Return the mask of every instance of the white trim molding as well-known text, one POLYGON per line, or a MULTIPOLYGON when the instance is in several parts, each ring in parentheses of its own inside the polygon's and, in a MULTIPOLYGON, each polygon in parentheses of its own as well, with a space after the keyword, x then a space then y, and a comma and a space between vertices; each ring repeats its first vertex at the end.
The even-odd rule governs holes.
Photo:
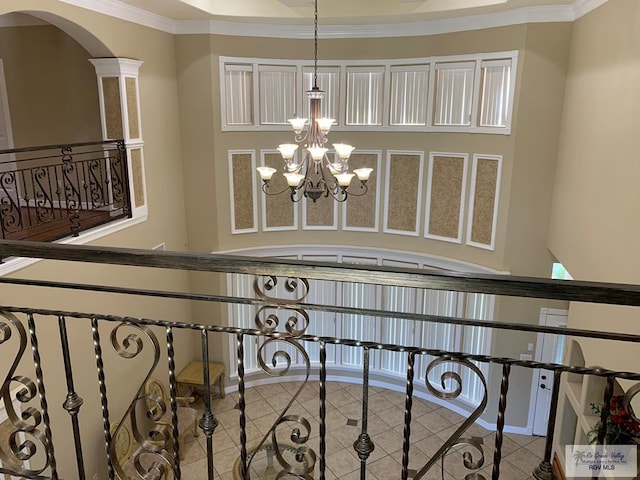
POLYGON ((500 155, 494 155, 474 154, 472 162, 471 187, 471 191, 469 197, 469 204, 467 218, 466 244, 471 246, 493 251, 495 250, 495 246, 497 223, 500 192, 500 188, 502 165, 503 157, 500 155), (471 237, 472 236, 473 218, 478 160, 486 160, 497 161, 497 167, 496 184, 494 198, 491 240, 489 245, 473 241, 471 237))
MULTIPOLYGON (((372 228, 348 226, 347 204, 348 200, 342 204, 342 231, 349 231, 372 232, 379 232, 380 230, 379 220, 380 216, 380 204, 381 192, 380 190, 382 173, 381 169, 382 155, 382 150, 363 150, 357 149, 351 154, 375 155, 377 159, 376 161, 375 174, 376 183, 375 184, 375 210, 374 225, 372 228)), ((369 191, 365 196, 370 195, 369 191)))
POLYGON ((256 154, 255 150, 245 149, 241 150, 229 150, 228 155, 230 206, 231 234, 254 233, 258 233, 258 214, 256 176, 256 154), (252 198, 253 212, 252 219, 254 227, 241 229, 236 227, 235 218, 235 198, 233 171, 233 157, 237 154, 241 154, 250 155, 251 159, 251 171, 253 175, 251 177, 251 192, 244 192, 250 194, 252 198))
MULTIPOLYGON (((573 22, 603 4, 608 0, 575 0, 572 4, 523 7, 495 13, 414 22, 362 25, 322 25, 322 38, 360 38, 422 36, 499 27, 529 23, 562 22, 573 22)), ((307 24, 259 23, 225 21, 216 19, 216 15, 212 12, 211 19, 173 19, 139 8, 118 0, 59 0, 61 2, 169 33, 178 34, 209 34, 281 38, 296 38, 305 39, 312 38, 313 33, 307 24)))
POLYGON ((420 236, 420 224, 422 217, 421 209, 423 201, 424 156, 424 151, 413 151, 387 150, 385 185, 385 203, 383 223, 383 232, 387 233, 412 236, 420 236), (393 155, 400 155, 415 156, 419 157, 419 171, 417 181, 416 215, 415 224, 415 229, 412 231, 399 230, 388 228, 389 212, 388 208, 389 204, 390 186, 390 174, 392 159, 393 155))
POLYGON ((466 192, 468 164, 468 153, 438 152, 430 152, 428 170, 426 204, 425 208, 424 229, 424 237, 430 239, 438 240, 452 243, 461 244, 463 235, 464 216, 466 192), (463 167, 461 183, 460 201, 460 205, 458 217, 458 229, 456 237, 446 237, 429 233, 431 200, 433 180, 433 166, 435 157, 443 157, 463 160, 463 167))

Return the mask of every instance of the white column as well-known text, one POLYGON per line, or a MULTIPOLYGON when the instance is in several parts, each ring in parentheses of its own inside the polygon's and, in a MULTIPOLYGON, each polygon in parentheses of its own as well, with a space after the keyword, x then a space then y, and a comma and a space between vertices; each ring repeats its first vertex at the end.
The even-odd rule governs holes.
POLYGON ((103 140, 124 139, 128 160, 128 169, 132 212, 134 219, 147 215, 147 203, 145 183, 142 129, 140 115, 139 90, 138 75, 142 61, 122 58, 102 58, 98 59, 90 59, 96 70, 98 84, 103 140))

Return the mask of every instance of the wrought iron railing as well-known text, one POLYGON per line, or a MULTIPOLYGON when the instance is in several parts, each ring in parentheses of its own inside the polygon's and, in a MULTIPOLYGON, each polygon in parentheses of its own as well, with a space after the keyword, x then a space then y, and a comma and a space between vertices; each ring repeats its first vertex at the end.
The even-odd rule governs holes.
POLYGON ((0 150, 0 238, 15 240, 51 241, 70 236, 78 236, 80 232, 122 218, 131 216, 127 159, 123 140, 93 142, 0 150))
MULTIPOLYGON (((59 478, 54 445, 74 445, 77 465, 69 476, 86 479, 83 450, 97 438, 83 438, 80 426, 81 397, 98 392, 101 405, 103 450, 108 478, 181 478, 181 447, 178 436, 176 356, 193 352, 175 352, 175 335, 188 330, 199 336, 201 351, 194 355, 203 363, 204 410, 198 424, 206 439, 206 478, 217 478, 214 462, 215 436, 218 422, 211 398, 209 359, 211 344, 233 344, 237 363, 239 453, 233 478, 256 479, 251 467, 260 448, 269 450, 279 478, 327 479, 327 437, 332 428, 327 422, 328 403, 326 350, 334 344, 363 350, 363 361, 358 379, 362 389, 360 433, 353 438, 353 447, 360 462, 360 479, 367 479, 367 464, 378 440, 368 429, 370 354, 380 350, 407 353, 402 452, 398 453, 399 468, 392 478, 418 479, 441 469, 435 467, 452 449, 465 448, 458 461, 464 463, 465 479, 482 479, 481 468, 490 463, 486 479, 509 478, 500 474, 508 391, 513 367, 552 370, 552 397, 543 458, 531 474, 537 479, 552 479, 552 447, 560 386, 567 374, 604 377, 603 404, 598 440, 603 442, 614 384, 618 379, 640 381, 640 373, 523 360, 332 337, 320 337, 306 334, 312 311, 346 312, 371 317, 401 318, 504 330, 547 333, 608 341, 640 343, 640 335, 549 327, 496 321, 489 322, 457 318, 305 303, 310 279, 484 293, 520 297, 640 306, 640 286, 573 282, 478 274, 465 275, 414 269, 277 260, 220 255, 211 255, 0 241, 0 256, 18 256, 92 263, 254 275, 255 298, 230 297, 220 293, 174 292, 0 277, 0 285, 24 288, 45 288, 139 296, 147 301, 173 299, 255 306, 255 328, 236 328, 217 318, 202 324, 0 305, 0 355, 14 345, 15 356, 6 365, 0 394, 9 417, 10 442, 0 444, 0 472, 28 478, 59 478), (443 404, 459 396, 463 375, 476 376, 482 388, 481 400, 429 457, 416 459, 412 449, 417 360, 428 355, 436 358, 427 363, 426 372, 438 369, 443 372, 436 383, 426 374, 426 389, 443 404), (269 430, 251 445, 247 438, 247 380, 244 368, 246 343, 256 338, 262 338, 258 363, 265 374, 285 381, 292 360, 285 350, 293 351, 303 359, 302 381, 274 418, 269 430), (488 383, 478 364, 496 365, 502 370, 492 458, 485 458, 482 443, 468 433, 471 426, 485 410, 489 393, 488 383), (76 388, 77 374, 72 366, 76 352, 68 339, 68 330, 90 328, 95 358, 94 381, 83 379, 84 392, 76 388), (110 407, 121 389, 108 385, 115 372, 128 362, 145 362, 145 366, 123 411, 115 412, 110 407), (311 379, 319 381, 317 417, 311 419, 291 411, 291 406, 311 379), (116 449, 117 430, 127 423, 134 431, 135 449, 126 467, 116 449), (157 374, 162 361, 167 367, 168 402, 144 390, 145 382, 157 374), (70 415, 72 438, 62 438, 62 433, 54 432, 49 418, 60 413, 59 404, 70 415), (62 365, 56 367, 41 355, 46 341, 62 350, 62 365), (45 386, 60 379, 66 382, 66 398, 52 398, 45 386), (312 367, 305 346, 309 341, 319 345, 319 363, 312 367), (274 296, 276 284, 284 282, 288 294, 285 299, 274 296), (38 330, 51 331, 56 322, 58 339, 39 337, 38 330), (152 422, 145 426, 137 415, 143 409, 152 422), (158 420, 167 410, 171 415, 169 425, 158 420), (110 355, 121 360, 117 367, 104 359, 110 355), (318 436, 310 430, 317 421, 318 436), (29 346, 33 359, 25 358, 29 346), (20 414, 14 405, 22 405, 20 414)), ((633 420, 637 421, 630 404, 640 389, 636 385, 627 390, 625 401, 633 420)))

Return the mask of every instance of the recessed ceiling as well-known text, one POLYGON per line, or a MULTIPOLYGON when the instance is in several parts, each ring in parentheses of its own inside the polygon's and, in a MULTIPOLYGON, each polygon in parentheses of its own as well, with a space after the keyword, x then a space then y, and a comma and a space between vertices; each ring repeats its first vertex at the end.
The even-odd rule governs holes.
MULTIPOLYGON (((511 11, 527 7, 552 7, 578 5, 585 0, 318 0, 319 16, 322 24, 379 24, 423 21, 511 11)), ((201 20, 205 19, 241 22, 251 22, 292 24, 307 23, 313 15, 313 1, 309 0, 120 0, 121 2, 173 20, 201 20)))

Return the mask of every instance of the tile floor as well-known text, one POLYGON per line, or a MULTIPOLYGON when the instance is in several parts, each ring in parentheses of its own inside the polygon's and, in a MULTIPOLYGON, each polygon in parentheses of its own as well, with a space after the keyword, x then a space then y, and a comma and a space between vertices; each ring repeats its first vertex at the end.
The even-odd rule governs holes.
MULTIPOLYGON (((359 480, 360 463, 352 446, 360 432, 361 386, 347 383, 328 382, 327 389, 326 479, 359 480)), ((376 448, 367 461, 367 480, 399 480, 401 471, 404 413, 404 394, 372 386, 370 390, 368 430, 376 448)), ((414 398, 409 461, 410 476, 426 462, 463 420, 461 416, 434 404, 414 398)), ((213 409, 219 422, 213 437, 216 480, 234 480, 232 471, 239 454, 239 411, 237 407, 237 392, 213 401, 213 409)), ((291 398, 291 390, 300 388, 300 382, 270 384, 247 389, 247 441, 249 446, 257 444, 270 427, 281 409, 291 398)), ((532 470, 539 462, 543 454, 544 438, 506 434, 502 449, 503 457, 500 465, 501 477, 508 480, 530 479, 532 470)), ((182 478, 189 480, 207 479, 206 438, 202 434, 196 438, 187 438, 184 460, 181 464, 182 478)), ((311 422, 310 446, 319 455, 318 438, 318 382, 306 385, 288 413, 302 415, 311 422)), ((431 469, 425 478, 429 479, 462 480, 469 471, 464 467, 460 453, 454 451, 445 458, 444 473, 442 477, 440 462, 431 469)), ((482 437, 485 451, 485 462, 481 472, 486 479, 491 479, 495 434, 474 424, 465 436, 482 437)))

